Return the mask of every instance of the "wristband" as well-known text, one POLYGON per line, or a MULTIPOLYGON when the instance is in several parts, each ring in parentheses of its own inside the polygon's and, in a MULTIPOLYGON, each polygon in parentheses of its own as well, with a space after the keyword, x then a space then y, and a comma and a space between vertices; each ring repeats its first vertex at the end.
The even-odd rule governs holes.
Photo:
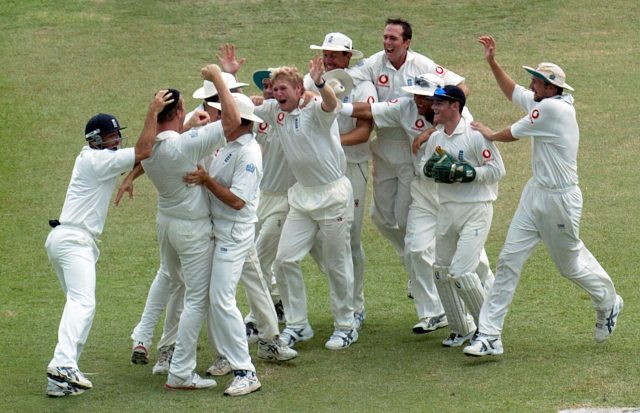
POLYGON ((320 89, 324 88, 324 87, 326 83, 326 82, 322 77, 322 82, 319 84, 318 84, 314 82, 314 84, 316 87, 316 88, 320 89))
POLYGON ((352 115, 354 107, 353 109, 353 103, 342 103, 342 108, 341 108, 339 113, 342 115, 350 117, 352 115))

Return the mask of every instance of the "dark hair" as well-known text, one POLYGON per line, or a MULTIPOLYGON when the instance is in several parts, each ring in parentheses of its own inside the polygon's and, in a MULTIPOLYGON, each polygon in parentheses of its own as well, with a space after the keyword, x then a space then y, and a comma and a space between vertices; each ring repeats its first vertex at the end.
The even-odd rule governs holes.
POLYGON ((412 38, 412 29, 411 25, 407 21, 400 19, 388 18, 385 23, 385 27, 387 25, 399 25, 403 28, 403 33, 402 33, 404 41, 413 39, 412 38))
POLYGON ((241 118, 241 125, 244 126, 248 126, 252 124, 254 122, 250 120, 245 118, 241 118))
POLYGON ((167 88, 168 92, 173 100, 170 104, 166 105, 163 109, 158 115, 158 122, 162 123, 170 121, 174 119, 177 113, 179 106, 181 96, 179 91, 171 88, 167 88))

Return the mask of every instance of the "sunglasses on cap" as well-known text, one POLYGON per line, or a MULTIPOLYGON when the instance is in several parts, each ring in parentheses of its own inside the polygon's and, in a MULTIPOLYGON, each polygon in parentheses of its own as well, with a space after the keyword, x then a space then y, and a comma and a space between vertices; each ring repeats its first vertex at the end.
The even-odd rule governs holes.
POLYGON ((443 98, 449 100, 458 101, 456 102, 464 103, 462 100, 457 97, 448 94, 446 90, 438 85, 434 93, 434 97, 438 97, 443 98))
POLYGON ((429 80, 420 74, 419 76, 415 77, 414 80, 415 85, 422 87, 429 88, 435 87, 438 85, 437 84, 429 80))

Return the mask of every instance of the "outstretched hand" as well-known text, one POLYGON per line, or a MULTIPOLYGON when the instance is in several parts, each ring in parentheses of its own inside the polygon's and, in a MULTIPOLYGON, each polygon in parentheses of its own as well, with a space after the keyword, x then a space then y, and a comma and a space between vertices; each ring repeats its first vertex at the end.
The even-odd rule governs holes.
POLYGON ((127 176, 121 184, 115 197, 115 207, 119 206, 119 204, 125 193, 128 193, 129 199, 133 199, 133 191, 134 187, 133 184, 133 180, 131 176, 127 176))
POLYGON ((220 66, 222 67, 223 71, 230 73, 234 75, 239 71, 242 65, 246 62, 246 58, 240 58, 240 60, 236 60, 236 54, 235 45, 227 43, 220 45, 217 52, 216 57, 218 60, 220 66))
POLYGON ((488 35, 483 35, 478 38, 478 42, 484 46, 484 54, 487 61, 493 60, 495 58, 496 50, 496 44, 495 40, 492 36, 488 35))
POLYGON ((309 61, 309 74, 314 83, 318 84, 322 83, 322 77, 324 70, 323 60, 321 55, 317 55, 309 61))

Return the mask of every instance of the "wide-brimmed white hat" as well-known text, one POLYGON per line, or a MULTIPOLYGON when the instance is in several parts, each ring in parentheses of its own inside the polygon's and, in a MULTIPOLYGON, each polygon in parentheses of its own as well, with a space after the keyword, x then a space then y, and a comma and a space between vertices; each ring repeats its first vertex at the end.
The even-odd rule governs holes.
POLYGON ((363 53, 357 50, 353 49, 352 42, 350 38, 343 34, 338 32, 330 33, 326 35, 323 43, 321 46, 313 45, 310 46, 310 49, 320 50, 339 51, 344 51, 352 53, 351 58, 358 59, 363 57, 363 53))
MULTIPOLYGON (((193 98, 198 99, 204 99, 215 96, 218 92, 214 85, 211 81, 205 80, 203 82, 203 87, 196 90, 193 94, 193 98)), ((237 82, 235 76, 231 74, 226 72, 222 72, 222 76, 225 83, 230 90, 234 89, 249 86, 245 83, 237 82)))
POLYGON ((416 94, 426 96, 433 96, 435 91, 439 87, 444 87, 444 80, 439 76, 435 74, 429 73, 416 76, 413 80, 413 85, 409 86, 404 86, 400 89, 408 93, 416 94))
POLYGON ((573 91, 574 89, 569 85, 565 82, 566 78, 564 71, 560 67, 555 64, 547 62, 542 62, 534 69, 530 67, 526 66, 522 66, 527 72, 536 77, 559 87, 573 91))
POLYGON ((335 69, 324 73, 323 77, 326 81, 326 85, 332 88, 336 96, 339 100, 343 100, 344 97, 349 95, 353 89, 354 83, 352 77, 343 69, 335 69))
MULTIPOLYGON (((241 118, 244 118, 255 122, 264 123, 263 119, 254 114, 254 110, 255 106, 249 97, 243 94, 239 93, 230 93, 234 99, 240 113, 241 118)), ((222 111, 220 102, 205 102, 210 106, 222 111)))

